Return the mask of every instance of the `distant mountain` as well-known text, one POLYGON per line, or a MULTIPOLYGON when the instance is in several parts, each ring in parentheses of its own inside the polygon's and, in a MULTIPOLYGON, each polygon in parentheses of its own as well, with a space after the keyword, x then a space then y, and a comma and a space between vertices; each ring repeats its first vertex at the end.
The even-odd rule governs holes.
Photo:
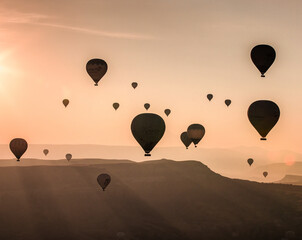
POLYGON ((0 167, 0 238, 8 240, 20 239, 25 240, 61 240, 124 239, 131 240, 196 240, 205 239, 214 240, 243 239, 247 240, 272 239, 283 239, 288 231, 298 239, 302 238, 302 187, 279 184, 266 184, 226 178, 211 171, 208 167, 197 161, 178 161, 162 160, 137 163, 132 162, 114 163, 97 163, 97 160, 88 161, 84 159, 72 162, 67 166, 59 166, 62 161, 53 161, 54 166, 34 166, 0 167), (106 191, 102 191, 95 180, 100 173, 107 173, 111 175, 112 181, 106 191))
POLYGON ((280 180, 275 183, 278 183, 286 184, 301 185, 302 187, 302 175, 286 175, 285 177, 280 180))

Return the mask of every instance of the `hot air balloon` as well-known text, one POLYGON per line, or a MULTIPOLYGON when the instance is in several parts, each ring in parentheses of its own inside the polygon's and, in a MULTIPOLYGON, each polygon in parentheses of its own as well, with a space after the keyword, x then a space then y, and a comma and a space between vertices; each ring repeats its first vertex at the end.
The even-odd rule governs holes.
POLYGON ((49 152, 49 150, 48 149, 44 149, 43 152, 46 157, 49 152))
POLYGON ((255 66, 257 67, 261 74, 261 77, 265 77, 265 75, 264 75, 273 63, 275 59, 276 55, 276 53, 273 47, 270 47, 272 46, 261 44, 263 45, 258 45, 253 48, 251 52, 251 58, 255 66))
POLYGON ((65 99, 62 101, 64 106, 65 106, 65 108, 68 106, 69 102, 69 100, 67 99, 65 99))
POLYGON ((202 125, 198 124, 192 124, 188 127, 187 132, 188 136, 192 141, 194 144, 196 148, 197 146, 197 145, 201 139, 202 139, 205 134, 205 129, 202 125))
POLYGON ((166 115, 167 116, 169 116, 171 112, 171 110, 169 109, 165 109, 164 112, 166 115))
POLYGON ((150 104, 149 103, 145 103, 144 106, 144 107, 147 111, 150 107, 150 104))
POLYGON ((131 84, 134 90, 138 85, 138 83, 136 82, 132 82, 132 84, 131 84))
POLYGON ((72 158, 72 154, 69 153, 65 155, 66 160, 70 161, 72 158))
POLYGON ((207 97, 208 100, 211 101, 213 97, 213 95, 212 94, 208 94, 207 97))
POLYGON ((17 159, 17 161, 20 161, 20 159, 22 156, 26 151, 28 147, 27 141, 21 138, 16 138, 12 140, 11 141, 9 145, 10 149, 17 159))
POLYGON ((266 172, 263 172, 263 176, 266 178, 268 176, 268 172, 264 171, 266 172))
POLYGON ((229 99, 227 99, 226 98, 225 103, 227 107, 231 104, 231 100, 229 99))
POLYGON ((253 164, 254 160, 251 158, 250 157, 247 161, 250 166, 253 164))
POLYGON ((116 111, 119 107, 119 103, 113 103, 113 107, 116 111))
POLYGON ((187 150, 189 146, 192 142, 192 139, 188 137, 188 136, 187 132, 183 132, 180 136, 180 138, 183 143, 186 147, 187 150))
POLYGON ((86 70, 89 75, 95 83, 95 86, 98 86, 98 83, 101 79, 106 73, 108 68, 107 64, 104 60, 100 59, 92 59, 88 61, 86 65, 86 70))
POLYGON ((100 174, 97 178, 98 185, 99 184, 102 188, 104 192, 105 190, 105 189, 109 184, 111 182, 111 178, 110 175, 106 174, 100 174))
POLYGON ((266 140, 266 136, 275 125, 278 121, 280 116, 280 112, 279 108, 276 103, 273 102, 268 100, 259 100, 251 104, 248 110, 248 116, 249 120, 254 127, 262 137, 261 140, 266 140))
POLYGON ((145 156, 151 156, 151 154, 150 153, 155 146, 160 140, 164 134, 165 130, 165 123, 163 119, 158 115, 151 113, 144 113, 136 116, 132 121, 131 126, 131 130, 133 135, 137 142, 138 142, 145 152, 145 156))

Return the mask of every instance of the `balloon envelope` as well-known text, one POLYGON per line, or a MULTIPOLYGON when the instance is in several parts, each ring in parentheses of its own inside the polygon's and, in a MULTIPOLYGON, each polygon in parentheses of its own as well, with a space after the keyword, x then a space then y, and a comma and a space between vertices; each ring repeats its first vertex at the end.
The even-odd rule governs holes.
POLYGON ((136 82, 132 82, 132 84, 131 84, 134 89, 138 86, 138 83, 136 82))
POLYGON ((48 149, 44 149, 43 152, 45 156, 49 153, 49 150, 48 149))
POLYGON ((133 135, 137 142, 138 142, 145 152, 145 156, 151 156, 150 152, 152 151, 152 150, 160 140, 164 134, 165 130, 165 123, 163 119, 158 115, 151 113, 144 113, 136 116, 132 121, 131 126, 131 130, 133 135))
POLYGON ((166 115, 167 116, 169 116, 171 112, 171 110, 169 109, 165 109, 164 112, 166 115))
POLYGON ((105 190, 105 189, 109 184, 111 182, 111 178, 110 175, 106 174, 100 174, 97 178, 98 185, 99 184, 102 188, 104 192, 105 190))
POLYGON ((150 104, 149 103, 145 103, 144 106, 144 107, 147 111, 150 107, 150 104))
POLYGON ((279 108, 276 103, 273 102, 268 100, 260 100, 251 104, 248 110, 248 116, 249 120, 254 127, 262 137, 261 140, 266 140, 266 136, 275 125, 278 121, 280 116, 280 112, 279 108))
POLYGON ((113 103, 113 107, 116 111, 119 107, 119 103, 113 103))
POLYGON ((11 141, 9 145, 10 149, 17 159, 18 162, 22 156, 26 151, 28 147, 27 141, 21 138, 16 138, 12 140, 11 141))
POLYGON ((195 147, 204 136, 205 134, 205 129, 202 125, 198 124, 192 124, 188 127, 187 132, 188 136, 192 141, 194 143, 195 147))
POLYGON ((68 103, 69 105, 69 100, 67 99, 65 99, 62 101, 64 106, 67 107, 68 103))
POLYGON ((187 150, 189 146, 192 142, 192 139, 188 137, 188 136, 187 132, 183 132, 182 134, 181 132, 180 138, 183 143, 186 147, 187 150))
POLYGON ((268 172, 264 171, 266 172, 263 172, 263 176, 266 177, 268 176, 268 172))
POLYGON ((225 103, 227 107, 231 104, 231 100, 229 99, 227 99, 226 98, 225 103))
POLYGON ((208 100, 211 101, 213 97, 213 95, 212 94, 208 94, 207 97, 208 100))
POLYGON ((66 160, 70 161, 72 158, 72 154, 69 153, 65 155, 66 160))
POLYGON ((253 164, 254 160, 251 158, 250 157, 247 161, 250 166, 253 164))
POLYGON ((265 75, 264 75, 273 63, 275 59, 276 55, 276 53, 273 47, 270 47, 272 46, 261 44, 263 45, 258 45, 253 48, 251 52, 251 58, 253 62, 260 72, 261 73, 261 77, 265 77, 265 75))
POLYGON ((100 59, 92 59, 88 61, 86 65, 86 70, 89 75, 95 83, 95 86, 98 86, 98 83, 102 77, 106 74, 108 68, 107 64, 104 60, 100 59))

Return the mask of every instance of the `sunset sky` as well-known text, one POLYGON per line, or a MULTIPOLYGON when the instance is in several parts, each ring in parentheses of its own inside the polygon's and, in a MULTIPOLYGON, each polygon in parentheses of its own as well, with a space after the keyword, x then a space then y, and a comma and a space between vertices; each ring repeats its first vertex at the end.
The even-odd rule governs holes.
POLYGON ((11 139, 17 137, 25 138, 29 143, 67 144, 94 144, 128 146, 138 145, 130 132, 131 121, 137 114, 145 112, 144 103, 151 103, 149 111, 161 115, 166 123, 166 133, 158 146, 182 146, 179 136, 191 123, 201 123, 207 131, 199 147, 209 147, 260 146, 264 148, 287 149, 302 152, 302 81, 302 50, 301 46, 302 32, 302 0, 227 0, 155 0, 151 1, 133 0, 77 0, 69 1, 55 0, 49 1, 27 0, 0 0, 0 92, 1 126, 0 143, 8 144, 11 139), (247 118, 247 109, 252 102, 263 99, 273 101, 279 106, 281 114, 278 123, 268 135, 266 142, 260 141, 260 137, 247 118), (257 44, 270 44, 276 51, 276 60, 263 79, 250 58, 250 50, 257 44), (92 58, 102 58, 108 63, 108 71, 96 88, 84 66, 92 58), (66 109, 61 101, 66 97, 71 101, 66 109), (114 102, 120 102, 120 108, 115 112, 112 106, 114 102), (228 109, 223 102, 228 98, 233 101, 228 109), (211 92, 214 97, 210 103, 205 96, 211 92), (168 118, 163 112, 167 107, 172 111, 168 118), (134 90, 130 85, 134 81, 140 85, 134 90))

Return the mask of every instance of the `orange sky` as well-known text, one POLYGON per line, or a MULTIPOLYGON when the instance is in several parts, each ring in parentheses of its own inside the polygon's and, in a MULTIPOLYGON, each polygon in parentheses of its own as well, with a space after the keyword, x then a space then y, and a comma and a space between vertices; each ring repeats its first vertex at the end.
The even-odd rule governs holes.
POLYGON ((130 131, 131 120, 138 114, 144 111, 143 105, 148 101, 151 105, 149 112, 159 113, 166 120, 167 130, 159 146, 182 146, 178 136, 192 123, 200 123, 206 128, 206 134, 200 145, 206 147, 258 146, 277 149, 288 149, 300 152, 302 127, 301 63, 302 55, 301 43, 302 2, 298 0, 208 1, 193 0, 179 1, 158 0, 152 1, 130 0, 93 1, 81 0, 65 1, 71 4, 63 4, 60 0, 46 1, 30 0, 26 1, 0 0, 0 89, 1 129, 0 142, 7 144, 13 137, 23 137, 30 143, 53 143, 121 145, 137 145, 130 131), (280 120, 269 135, 267 142, 260 141, 258 134, 248 121, 247 110, 251 103, 261 99, 268 99, 277 103, 281 112, 280 120), (277 53, 276 61, 263 79, 248 55, 253 46, 262 43, 272 45, 277 53), (85 67, 87 60, 95 57, 104 59, 108 64, 108 71, 97 88, 86 72, 85 67), (70 99, 70 105, 65 109, 61 102, 65 97, 70 99), (120 108, 116 112, 112 107, 112 102, 120 102, 120 108), (170 108, 172 112, 168 118, 163 114, 164 108, 170 108), (233 101, 228 109, 224 104, 226 97, 233 101), (132 81, 137 81, 139 85, 134 91, 131 86, 132 81), (215 96, 210 103, 206 98, 209 92, 215 96))

